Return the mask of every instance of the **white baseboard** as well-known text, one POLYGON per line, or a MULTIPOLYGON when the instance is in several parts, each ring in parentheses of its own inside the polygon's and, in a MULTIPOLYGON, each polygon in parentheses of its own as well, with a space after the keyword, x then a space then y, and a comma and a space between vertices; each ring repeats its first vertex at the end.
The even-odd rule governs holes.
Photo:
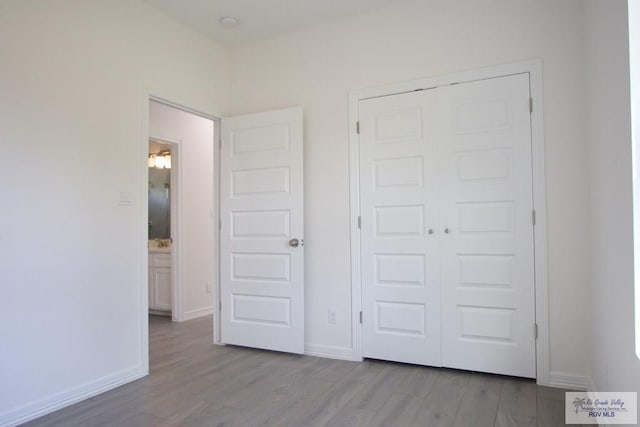
POLYGON ((549 372, 549 386, 554 387, 575 390, 583 391, 588 389, 591 385, 592 381, 586 376, 554 371, 549 372))
POLYGON ((305 343, 305 355, 328 358, 353 361, 354 360, 353 356, 353 352, 351 348, 332 346, 323 345, 310 343, 305 343))
POLYGON ((186 311, 183 314, 181 321, 185 321, 195 319, 201 317, 212 315, 214 312, 214 307, 212 306, 208 306, 210 307, 206 307, 198 309, 186 311))
POLYGON ((15 426, 40 417, 57 410, 105 392, 148 375, 140 366, 134 368, 118 372, 114 374, 103 377, 95 381, 76 386, 55 394, 32 402, 15 409, 10 410, 0 414, 0 426, 4 427, 15 426))
MULTIPOLYGON (((593 377, 589 376, 585 378, 587 382, 587 387, 586 391, 590 392, 591 393, 595 393, 596 391, 600 391, 596 385, 595 381, 593 381, 593 377)), ((597 425, 601 426, 605 425, 609 425, 612 424, 605 419, 601 419, 599 423, 593 425, 597 425)))
POLYGON ((151 315, 170 317, 172 316, 172 315, 171 311, 161 310, 149 309, 148 313, 151 315))

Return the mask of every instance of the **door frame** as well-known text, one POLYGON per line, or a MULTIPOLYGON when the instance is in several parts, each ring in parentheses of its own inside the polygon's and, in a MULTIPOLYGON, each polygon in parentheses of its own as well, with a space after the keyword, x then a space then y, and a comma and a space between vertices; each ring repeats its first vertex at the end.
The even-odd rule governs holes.
MULTIPOLYGON (((140 143, 140 162, 139 166, 140 188, 139 248, 140 270, 139 274, 140 306, 140 328, 142 369, 145 374, 149 373, 148 273, 148 170, 149 138, 174 144, 180 141, 173 141, 158 137, 150 134, 149 120, 150 102, 154 101, 176 109, 214 121, 213 147, 213 166, 212 187, 214 205, 211 210, 211 215, 213 227, 213 275, 210 279, 212 284, 211 288, 213 311, 213 343, 220 344, 220 318, 219 303, 220 299, 219 260, 219 210, 220 134, 221 119, 222 115, 214 112, 208 112, 203 108, 196 108, 188 107, 186 102, 175 102, 176 97, 163 95, 158 91, 145 87, 142 92, 142 125, 140 143)), ((179 272, 183 271, 182 257, 174 255, 172 250, 172 266, 179 272)), ((176 228, 179 240, 183 224, 177 220, 176 228)), ((179 319, 171 319, 179 321, 183 320, 182 306, 179 311, 181 315, 179 319)), ((178 217, 183 218, 180 214, 180 203, 178 203, 178 217)), ((180 176, 182 168, 180 163, 178 172, 180 176)), ((178 298, 182 301, 182 292, 178 298)), ((178 176, 180 187, 182 181, 178 176)), ((183 193, 179 188, 179 196, 183 193)), ((176 273, 171 272, 174 279, 176 273)), ((172 297, 177 295, 173 292, 172 297)))
POLYGON ((544 152, 542 61, 538 59, 532 60, 481 68, 421 79, 352 91, 349 94, 349 150, 351 258, 352 337, 353 359, 362 361, 362 326, 360 322, 360 313, 362 309, 362 285, 360 233, 358 218, 361 214, 360 209, 359 150, 358 122, 359 118, 359 101, 367 99, 392 95, 424 89, 520 74, 529 73, 530 95, 533 100, 533 110, 531 114, 533 206, 536 213, 534 232, 534 256, 535 314, 538 336, 535 343, 536 353, 536 380, 539 385, 549 385, 549 342, 548 297, 546 202, 546 188, 544 152))

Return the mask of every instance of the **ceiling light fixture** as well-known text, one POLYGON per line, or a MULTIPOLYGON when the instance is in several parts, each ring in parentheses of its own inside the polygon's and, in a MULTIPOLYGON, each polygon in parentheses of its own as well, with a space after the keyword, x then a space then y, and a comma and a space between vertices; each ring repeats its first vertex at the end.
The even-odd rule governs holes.
POLYGON ((219 23, 222 27, 229 28, 233 28, 239 25, 239 21, 237 18, 230 16, 224 16, 219 19, 219 23))
POLYGON ((149 154, 148 161, 148 168, 165 169, 171 169, 171 158, 170 151, 166 150, 156 154, 149 154))

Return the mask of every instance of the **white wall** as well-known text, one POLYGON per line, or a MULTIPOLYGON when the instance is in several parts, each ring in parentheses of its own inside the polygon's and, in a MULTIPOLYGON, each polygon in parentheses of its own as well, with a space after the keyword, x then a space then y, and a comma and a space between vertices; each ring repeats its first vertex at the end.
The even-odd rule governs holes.
POLYGON ((634 159, 633 172, 634 194, 633 198, 634 208, 634 268, 635 295, 636 353, 640 358, 640 2, 633 0, 628 0, 629 54, 630 89, 632 146, 634 159))
POLYGON ((213 306, 214 268, 214 238, 213 219, 211 213, 214 208, 214 157, 214 121, 156 102, 150 102, 149 119, 149 136, 177 143, 179 152, 179 163, 174 172, 178 174, 179 190, 174 186, 172 190, 178 194, 179 213, 178 241, 174 248, 181 260, 180 278, 183 300, 181 311, 186 319, 194 318, 212 313, 213 306))
POLYGON ((589 243, 587 152, 584 127, 583 54, 583 5, 582 1, 468 0, 424 0, 398 3, 380 10, 234 50, 232 54, 232 113, 242 113, 298 105, 305 109, 305 169, 306 337, 309 344, 339 351, 351 349, 348 157, 348 92, 357 89, 533 58, 542 58, 545 108, 544 115, 547 175, 551 359, 550 364, 553 375, 581 383, 588 369, 586 332, 576 326, 588 323, 589 243), (337 310, 336 325, 327 323, 327 309, 337 310))
POLYGON ((0 180, 3 190, 0 205, 0 367, 0 425, 24 414, 50 409, 79 395, 144 373, 143 336, 147 333, 141 329, 141 292, 144 222, 142 218, 145 191, 143 143, 144 90, 206 112, 224 112, 228 106, 229 60, 227 51, 179 25, 139 0, 3 0, 0 5, 0 180), (117 206, 117 197, 122 190, 131 196, 132 206, 117 206))
POLYGON ((590 155, 590 175, 592 220, 589 229, 593 260, 591 264, 592 296, 591 322, 580 326, 588 332, 593 386, 598 391, 640 391, 640 362, 635 353, 632 191, 632 169, 629 64, 629 39, 626 0, 607 1, 590 0, 586 4, 586 34, 588 113, 588 128, 590 155))

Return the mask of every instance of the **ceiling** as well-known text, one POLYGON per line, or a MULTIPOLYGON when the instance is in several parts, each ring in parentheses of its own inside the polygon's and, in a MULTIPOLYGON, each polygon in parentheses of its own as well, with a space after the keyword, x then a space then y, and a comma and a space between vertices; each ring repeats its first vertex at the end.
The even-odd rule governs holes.
POLYGON ((390 4, 398 0, 146 0, 151 5, 193 28, 207 35, 215 41, 227 47, 234 47, 270 38, 307 27, 361 13, 390 4), (240 22, 236 28, 223 28, 218 21, 223 16, 231 16, 237 18, 240 22))

